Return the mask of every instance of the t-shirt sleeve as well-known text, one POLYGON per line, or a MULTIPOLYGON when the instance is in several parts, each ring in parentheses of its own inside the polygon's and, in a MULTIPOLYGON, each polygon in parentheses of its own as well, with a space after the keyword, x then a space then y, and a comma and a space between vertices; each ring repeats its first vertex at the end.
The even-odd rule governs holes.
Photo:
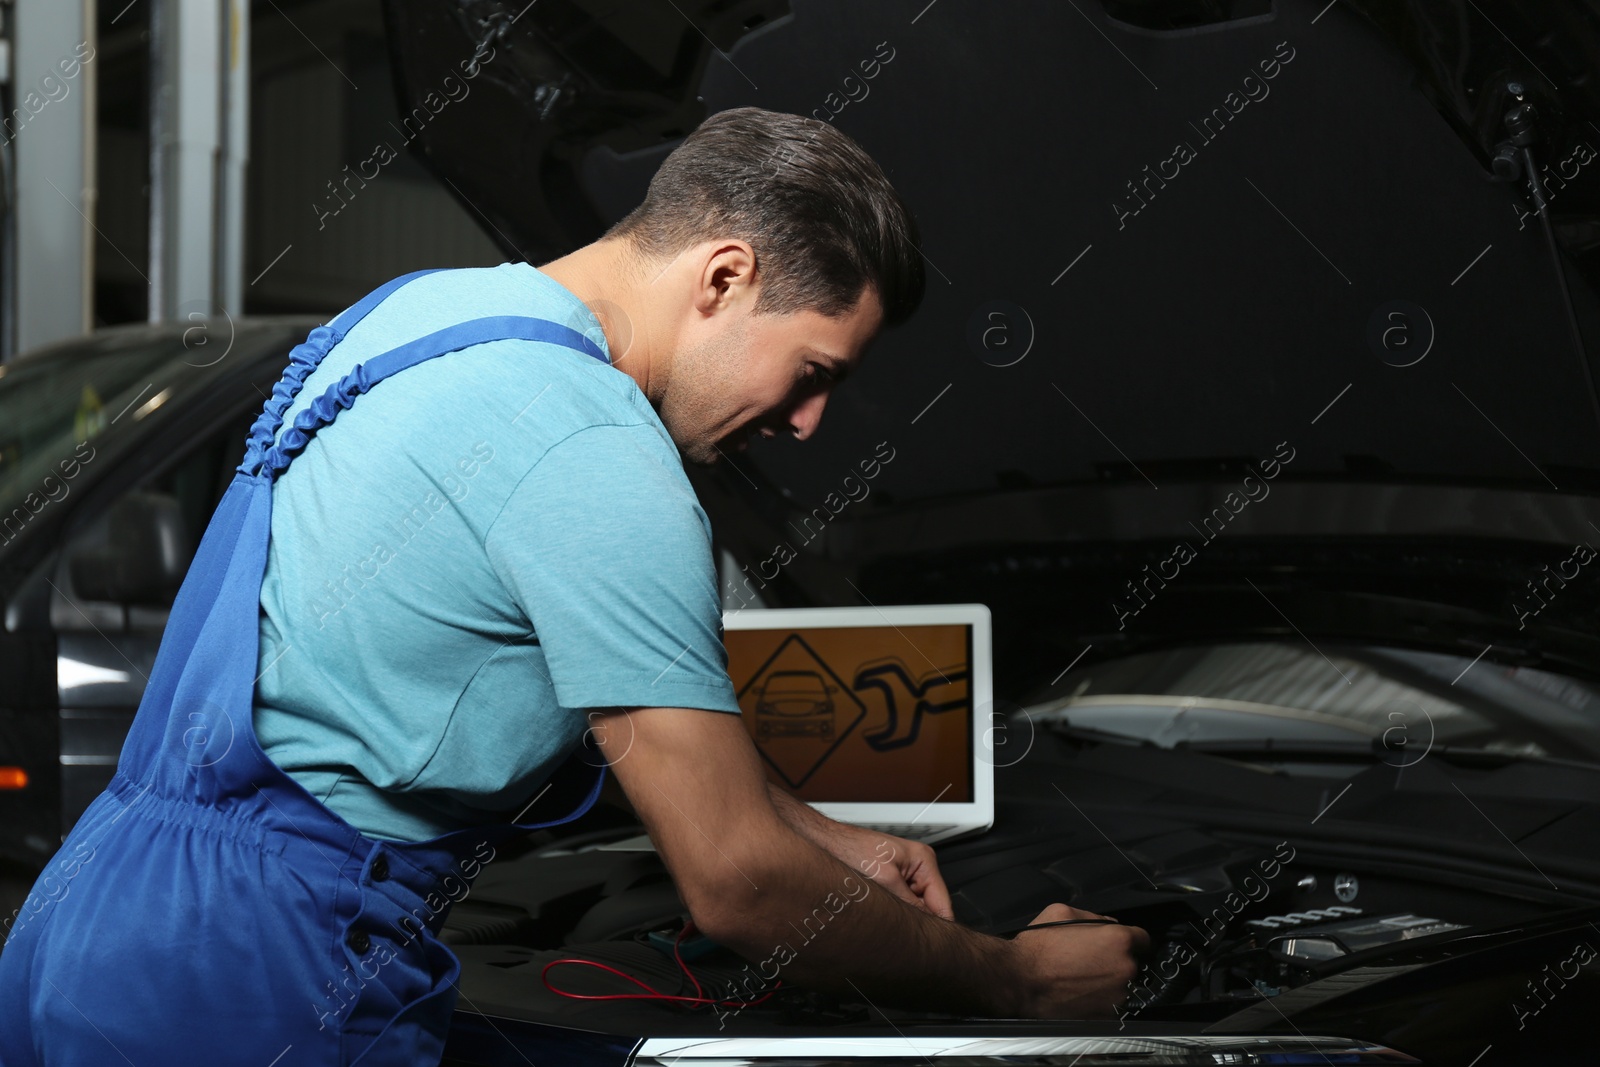
POLYGON ((656 429, 643 425, 591 425, 551 447, 518 484, 487 532, 485 544, 492 567, 528 616, 545 655, 557 699, 563 707, 668 706, 739 712, 727 665, 708 522, 675 454, 668 457, 656 429))

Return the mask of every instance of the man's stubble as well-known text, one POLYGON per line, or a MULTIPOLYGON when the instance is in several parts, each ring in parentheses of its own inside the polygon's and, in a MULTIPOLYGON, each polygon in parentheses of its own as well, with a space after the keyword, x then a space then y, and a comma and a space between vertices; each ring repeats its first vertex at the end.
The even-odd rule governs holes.
POLYGON ((728 420, 736 418, 738 402, 734 397, 746 355, 747 325, 742 323, 689 348, 679 350, 674 357, 672 373, 659 412, 660 417, 686 460, 701 465, 713 465, 726 455, 720 448, 721 437, 738 428, 728 420))

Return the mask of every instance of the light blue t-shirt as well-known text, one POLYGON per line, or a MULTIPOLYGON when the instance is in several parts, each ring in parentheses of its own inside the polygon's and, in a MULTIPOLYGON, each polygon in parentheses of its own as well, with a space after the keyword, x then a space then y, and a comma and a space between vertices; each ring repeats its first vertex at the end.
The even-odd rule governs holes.
MULTIPOLYGON (((428 360, 381 381, 316 434, 275 483, 268 559, 264 576, 254 723, 265 752, 323 803, 370 837, 417 841, 468 825, 516 817, 587 729, 586 709, 613 706, 675 706, 739 712, 727 669, 708 520, 692 490, 675 445, 643 393, 627 374, 587 353, 548 343, 514 340, 485 343, 428 360)), ((285 416, 285 424, 359 362, 424 335, 480 316, 515 315, 551 319, 587 335, 611 356, 598 320, 569 290, 527 263, 437 272, 409 282, 358 323, 311 374, 285 416)), ((519 821, 539 821, 536 805, 519 821)))

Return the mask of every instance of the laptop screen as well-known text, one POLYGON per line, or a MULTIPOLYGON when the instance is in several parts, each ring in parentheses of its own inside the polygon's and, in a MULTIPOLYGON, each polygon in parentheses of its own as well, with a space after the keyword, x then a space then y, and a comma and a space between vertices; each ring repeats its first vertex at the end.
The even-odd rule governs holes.
POLYGON ((865 608, 857 625, 795 626, 793 611, 740 611, 739 628, 725 629, 729 666, 744 721, 772 779, 809 803, 970 803, 974 801, 974 626, 969 622, 918 623, 902 618, 893 623, 865 608), (774 626, 762 625, 769 613, 774 626))

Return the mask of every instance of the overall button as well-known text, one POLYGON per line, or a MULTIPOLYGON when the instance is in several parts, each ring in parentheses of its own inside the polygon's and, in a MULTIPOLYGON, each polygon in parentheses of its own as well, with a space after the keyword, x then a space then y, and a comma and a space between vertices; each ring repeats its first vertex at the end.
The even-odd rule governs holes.
POLYGON ((358 955, 365 955, 371 944, 369 935, 366 931, 359 929, 354 929, 347 936, 346 940, 349 947, 358 955))
POLYGON ((387 858, 381 852, 372 862, 370 870, 370 876, 373 882, 381 882, 386 880, 390 874, 387 858))

